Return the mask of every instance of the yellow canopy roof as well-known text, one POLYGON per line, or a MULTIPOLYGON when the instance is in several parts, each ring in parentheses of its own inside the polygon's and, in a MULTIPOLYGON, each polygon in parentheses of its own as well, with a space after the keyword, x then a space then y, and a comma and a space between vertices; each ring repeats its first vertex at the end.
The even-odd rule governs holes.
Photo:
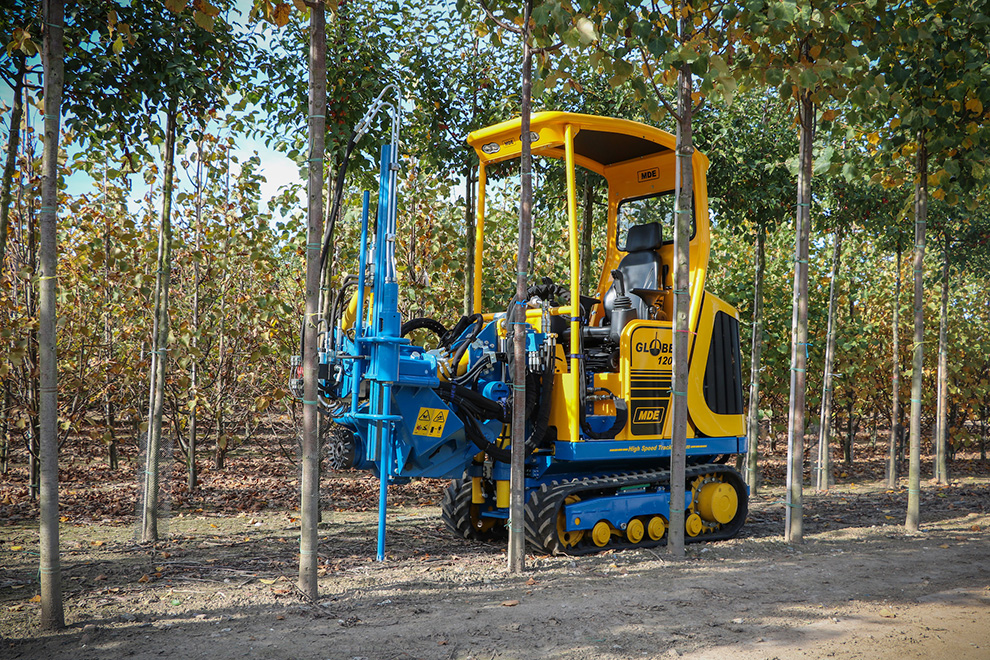
MULTIPOLYGON (((601 174, 609 167, 635 160, 650 159, 675 150, 675 136, 663 130, 634 121, 575 113, 555 112, 535 112, 531 118, 530 138, 534 155, 564 158, 564 133, 566 124, 572 125, 574 132, 574 148, 576 160, 581 166, 601 174)), ((523 145, 520 138, 521 118, 515 118, 471 133, 466 140, 476 151, 482 163, 493 163, 519 157, 523 145)), ((702 166, 707 168, 707 158, 697 152, 694 159, 703 158, 702 166)))

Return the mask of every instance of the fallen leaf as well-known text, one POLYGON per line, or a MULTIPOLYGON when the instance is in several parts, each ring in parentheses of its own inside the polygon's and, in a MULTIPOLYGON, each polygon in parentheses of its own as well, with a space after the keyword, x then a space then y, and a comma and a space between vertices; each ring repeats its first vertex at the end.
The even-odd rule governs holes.
POLYGON ((981 531, 982 528, 978 525, 975 524, 970 527, 970 530, 976 532, 981 531))
POLYGON ((537 582, 534 578, 530 578, 525 584, 528 586, 532 586, 537 584, 537 582))
POLYGON ((33 596, 30 600, 29 598, 29 602, 36 603, 37 603, 41 602, 41 598, 40 594, 33 596))
POLYGON ((13 551, 19 551, 23 550, 23 547, 18 545, 19 546, 12 546, 11 549, 13 551))
POLYGON ((140 583, 146 583, 150 581, 150 577, 146 574, 139 578, 138 581, 140 583))
POLYGON ((98 574, 94 579, 94 581, 104 581, 108 579, 106 574, 98 574))
POLYGON ((887 609, 883 609, 878 612, 879 616, 886 618, 895 618, 896 616, 894 613, 887 609))
POLYGON ((501 606, 508 607, 513 607, 518 605, 520 601, 518 600, 506 600, 501 603, 501 606))
POLYGON ((159 566, 155 567, 156 572, 163 572, 166 570, 164 566, 159 566))
POLYGON ((91 546, 95 547, 99 547, 103 545, 105 543, 102 539, 97 541, 93 541, 91 542, 91 546))
POLYGON ((267 585, 275 584, 277 580, 273 579, 260 579, 260 582, 267 585))
POLYGON ((285 616, 283 615, 277 615, 276 618, 276 620, 284 620, 285 618, 285 616))
POLYGON ((937 547, 944 549, 946 549, 950 548, 950 546, 949 544, 941 544, 937 547))
POLYGON ((448 644, 448 641, 446 640, 439 640, 438 643, 439 646, 443 646, 448 644))

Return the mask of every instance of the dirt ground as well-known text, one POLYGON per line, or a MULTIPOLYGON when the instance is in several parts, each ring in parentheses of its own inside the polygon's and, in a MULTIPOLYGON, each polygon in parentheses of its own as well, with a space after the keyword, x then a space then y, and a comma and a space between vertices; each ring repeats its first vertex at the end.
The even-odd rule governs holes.
MULTIPOLYGON (((7 520, 0 533, 0 658, 90 659, 182 657, 190 660, 227 658, 468 659, 787 658, 953 658, 990 659, 990 477, 964 476, 948 487, 922 486, 923 531, 914 535, 902 531, 907 489, 889 490, 877 482, 842 483, 825 495, 806 491, 805 543, 791 546, 782 541, 784 504, 780 487, 769 487, 753 498, 749 520, 740 537, 723 543, 689 546, 687 559, 673 562, 662 549, 613 552, 582 558, 529 556, 524 576, 507 575, 504 548, 454 539, 444 530, 436 505, 395 507, 390 511, 387 561, 374 562, 375 512, 337 510, 321 525, 320 600, 308 603, 294 588, 299 525, 294 512, 242 512, 233 516, 187 510, 172 514, 168 540, 153 547, 133 543, 133 523, 66 522, 62 532, 67 629, 53 634, 37 627, 37 526, 33 520, 7 520)), ((370 489, 374 484, 355 474, 344 477, 370 489)))

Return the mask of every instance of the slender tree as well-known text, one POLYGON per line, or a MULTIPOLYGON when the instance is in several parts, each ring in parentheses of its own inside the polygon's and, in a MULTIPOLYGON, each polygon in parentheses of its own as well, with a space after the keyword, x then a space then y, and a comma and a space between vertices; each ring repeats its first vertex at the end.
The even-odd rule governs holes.
MULTIPOLYGON (((811 224, 813 149, 818 117, 815 110, 845 97, 848 81, 860 79, 860 71, 869 64, 856 46, 865 24, 862 18, 863 7, 856 2, 837 2, 826 12, 810 4, 775 1, 744 7, 739 23, 752 34, 760 34, 761 38, 747 41, 748 53, 740 65, 754 79, 778 90, 782 98, 792 98, 797 108, 797 124, 800 131, 795 224, 794 277, 792 305, 790 387, 788 414, 787 506, 785 512, 785 538, 790 542, 801 542, 803 538, 803 481, 808 349, 808 252, 811 224)), ((823 110, 822 119, 830 117, 835 111, 823 110)))
POLYGON ((64 47, 63 42, 64 0, 45 0, 43 52, 44 78, 44 148, 42 182, 42 205, 40 210, 41 262, 39 285, 40 437, 41 468, 40 529, 41 627, 45 629, 64 628, 59 547, 58 450, 57 428, 58 424, 56 333, 56 318, 58 171, 61 105, 64 80, 64 47))
POLYGON ((947 427, 948 371, 947 356, 949 300, 949 259, 951 236, 951 232, 945 228, 943 242, 941 298, 939 331, 937 397, 936 442, 934 473, 939 484, 947 485, 949 481, 947 454, 947 427))
POLYGON ((326 95, 326 49, 325 10, 322 1, 310 5, 310 61, 308 219, 306 261, 306 315, 304 321, 303 365, 304 369, 304 402, 302 455, 299 588, 308 598, 316 600, 318 589, 319 456, 318 364, 317 343, 321 277, 320 251, 323 234, 323 166, 325 153, 326 95))
POLYGON ((765 274, 765 250, 766 228, 762 224, 757 230, 755 257, 754 300, 752 333, 751 366, 751 379, 749 393, 749 408, 747 412, 747 450, 745 468, 745 477, 752 496, 758 492, 759 473, 758 468, 759 455, 760 397, 760 376, 764 331, 763 300, 763 286, 765 274))
POLYGON ((912 350, 912 372, 910 437, 908 485, 908 501, 905 527, 908 531, 917 532, 919 527, 920 491, 920 456, 923 373, 924 313, 924 261, 928 204, 928 159, 926 134, 923 129, 918 131, 915 172, 916 176, 914 209, 915 225, 914 270, 914 336, 912 350))
POLYGON ((837 291, 836 285, 842 248, 843 230, 840 226, 835 232, 830 279, 828 316, 826 338, 826 346, 820 421, 817 469, 817 488, 822 491, 827 490, 831 484, 831 466, 829 441, 831 430, 832 409, 833 365, 835 345, 835 329, 834 325, 837 291))
MULTIPOLYGON (((966 181, 970 190, 986 183, 987 173, 984 140, 987 110, 990 105, 990 88, 985 83, 986 62, 990 56, 985 27, 990 11, 988 0, 967 0, 963 3, 939 0, 928 3, 899 5, 875 17, 875 26, 862 46, 875 55, 873 69, 884 82, 884 94, 874 96, 857 89, 851 97, 881 129, 866 134, 870 146, 885 167, 875 177, 889 187, 901 186, 909 176, 914 180, 913 216, 915 231, 913 262, 914 284, 914 335, 912 347, 912 370, 908 486, 908 502, 905 524, 907 531, 918 531, 920 520, 920 460, 924 365, 924 267, 930 188, 932 196, 953 205, 963 201, 951 181, 966 181), (904 163, 913 163, 913 169, 905 173, 904 163)), ((979 195, 967 195, 971 204, 979 195)))
POLYGON ((7 144, 7 154, 0 186, 0 272, 5 262, 11 200, 12 183, 20 146, 21 125, 23 117, 25 78, 27 71, 26 59, 23 52, 16 51, 10 55, 15 65, 11 83, 12 97, 12 107, 10 117, 10 126, 7 144))
POLYGON ((887 467, 887 483, 890 488, 896 487, 898 476, 898 459, 900 454, 903 431, 901 424, 900 379, 900 359, 899 342, 902 250, 899 237, 896 248, 895 269, 895 284, 892 305, 892 373, 891 378, 892 396, 888 462, 887 467))
POLYGON ((173 99, 169 104, 166 114, 166 132, 163 159, 165 164, 164 173, 162 211, 159 235, 153 309, 154 310, 148 415, 148 428, 145 446, 145 464, 143 486, 141 530, 141 541, 153 543, 159 541, 158 510, 160 483, 159 466, 164 412, 169 330, 169 302, 172 262, 171 258, 172 238, 172 202, 174 183, 174 168, 177 112, 177 102, 173 99))
MULTIPOLYGON (((799 98, 800 145, 795 232, 794 281, 792 305, 790 391, 788 418, 787 506, 785 514, 785 537, 790 543, 803 542, 803 470, 806 381, 808 350, 808 261, 810 231, 811 183, 813 156, 814 105, 809 91, 804 91, 799 98)), ((802 46, 807 57, 807 41, 802 46)))

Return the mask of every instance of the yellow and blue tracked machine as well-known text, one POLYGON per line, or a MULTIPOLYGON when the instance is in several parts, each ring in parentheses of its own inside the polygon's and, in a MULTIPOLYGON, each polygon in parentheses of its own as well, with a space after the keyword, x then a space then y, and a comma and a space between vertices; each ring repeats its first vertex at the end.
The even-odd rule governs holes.
MULTIPOLYGON (((337 466, 373 469, 383 480, 378 554, 383 550, 385 484, 421 477, 452 479, 442 502, 442 518, 454 533, 466 538, 495 539, 505 536, 509 507, 510 412, 512 407, 512 331, 526 332, 526 539, 531 550, 580 554, 612 548, 647 547, 665 543, 669 518, 671 425, 673 220, 675 176, 674 137, 659 129, 631 121, 562 112, 543 112, 532 115, 530 135, 521 136, 519 118, 476 131, 467 138, 480 160, 474 275, 474 313, 449 324, 440 319, 400 319, 394 248, 396 232, 396 141, 383 147, 377 222, 372 232, 366 193, 358 275, 332 308, 320 351, 320 392, 322 413, 349 430, 333 450, 337 466), (534 283, 525 302, 525 325, 507 325, 505 307, 521 302, 507 299, 498 311, 481 309, 485 268, 485 171, 497 163, 520 158, 523 138, 528 139, 534 156, 562 160, 565 169, 568 219, 566 242, 570 268, 569 281, 534 283), (592 171, 607 181, 608 211, 604 265, 594 290, 581 292, 576 168, 592 171), (436 334, 432 348, 410 340, 425 331, 436 334)), ((685 532, 688 541, 718 540, 735 536, 747 516, 748 491, 738 472, 725 463, 746 449, 737 311, 705 289, 710 244, 705 155, 693 154, 694 211, 690 247, 690 347, 685 532)))

